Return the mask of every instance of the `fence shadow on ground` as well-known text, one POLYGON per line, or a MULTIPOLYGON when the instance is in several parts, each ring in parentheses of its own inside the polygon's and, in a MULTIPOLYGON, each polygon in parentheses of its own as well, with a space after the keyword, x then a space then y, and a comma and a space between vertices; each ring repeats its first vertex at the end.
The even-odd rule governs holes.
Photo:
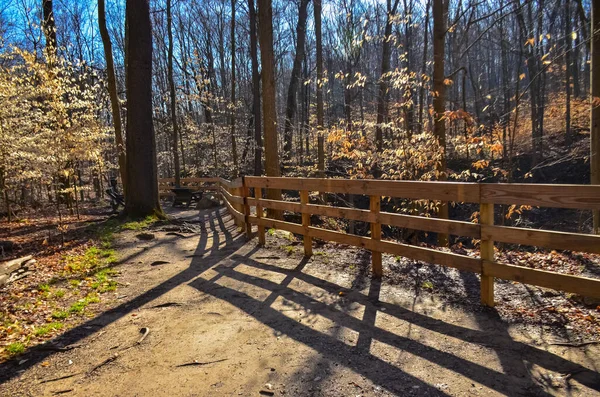
MULTIPOLYGON (((211 269, 218 273, 211 279, 197 278, 189 284, 202 292, 228 302, 274 330, 278 334, 283 334, 315 350, 322 356, 322 360, 345 366, 394 393, 405 393, 413 389, 424 395, 446 395, 443 391, 371 353, 372 341, 378 341, 454 372, 499 393, 510 395, 521 394, 542 396, 551 394, 535 381, 530 370, 535 365, 553 371, 570 374, 571 378, 596 391, 600 391, 600 379, 597 373, 573 362, 539 348, 513 340, 508 333, 508 327, 492 309, 475 314, 481 329, 477 330, 446 322, 380 300, 381 281, 368 279, 366 274, 359 275, 364 280, 354 280, 353 285, 365 282, 369 285, 368 295, 303 272, 308 260, 302 259, 294 269, 288 269, 253 259, 248 255, 233 254, 226 263, 220 263, 211 269), (383 312, 387 315, 439 334, 490 349, 490 354, 496 355, 502 371, 493 369, 390 331, 376 321, 378 314, 383 312), (284 314, 272 304, 279 298, 307 309, 313 314, 322 316, 339 326, 355 331, 359 335, 355 347, 347 344, 332 335, 321 332, 284 314), (290 287, 294 279, 333 294, 343 293, 349 300, 365 306, 362 321, 344 311, 290 287), (269 291, 269 297, 261 302, 242 290, 222 285, 224 278, 269 291), (286 277, 279 283, 236 269, 240 265, 251 267, 263 272, 273 272, 286 277)), ((319 386, 309 382, 307 392, 319 386)), ((324 381, 323 377, 317 377, 320 383, 324 381)))

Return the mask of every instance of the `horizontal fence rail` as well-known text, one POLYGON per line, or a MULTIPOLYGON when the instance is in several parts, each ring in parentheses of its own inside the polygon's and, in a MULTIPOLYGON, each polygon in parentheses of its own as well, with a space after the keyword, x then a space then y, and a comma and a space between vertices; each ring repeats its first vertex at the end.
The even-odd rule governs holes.
POLYGON ((494 279, 498 278, 600 298, 600 280, 495 262, 494 242, 517 244, 554 249, 600 253, 600 236, 587 234, 561 232, 494 225, 494 204, 522 205, 591 210, 600 209, 600 186, 583 185, 492 184, 445 182, 398 181, 268 177, 245 177, 230 181, 220 178, 203 178, 217 181, 218 189, 236 223, 251 237, 252 225, 258 225, 259 244, 264 244, 266 228, 282 229, 303 236, 305 255, 312 256, 312 238, 360 247, 372 251, 372 269, 375 276, 382 276, 381 254, 385 253, 473 272, 481 275, 481 302, 489 306, 494 306, 494 279), (480 222, 475 223, 385 212, 380 212, 380 201, 382 197, 475 203, 480 205, 480 222), (475 257, 381 239, 381 225, 390 225, 409 229, 468 237, 480 240, 480 257, 475 257), (369 223, 371 228, 370 238, 311 226, 310 215, 334 217, 369 223), (367 195, 371 201, 368 210, 309 203, 309 192, 367 195), (266 188, 299 191, 300 203, 263 198, 266 188), (301 214, 302 224, 266 217, 264 208, 301 214), (255 190, 252 197, 250 189, 255 190))
MULTIPOLYGON (((221 183, 221 178, 211 177, 194 177, 190 178, 180 178, 180 187, 187 187, 196 191, 218 191, 221 183)), ((175 178, 159 178, 158 183, 159 193, 160 197, 173 197, 176 195, 170 190, 176 187, 175 184, 175 178)))

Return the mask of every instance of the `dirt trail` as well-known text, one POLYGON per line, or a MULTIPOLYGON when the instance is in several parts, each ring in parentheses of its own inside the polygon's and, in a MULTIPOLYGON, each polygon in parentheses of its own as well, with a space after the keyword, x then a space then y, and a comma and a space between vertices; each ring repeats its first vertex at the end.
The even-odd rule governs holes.
POLYGON ((114 308, 61 336, 56 344, 75 348, 60 353, 34 349, 19 366, 15 361, 0 366, 0 395, 65 396, 238 396, 281 395, 295 396, 476 395, 567 395, 581 396, 600 395, 600 348, 595 344, 576 348, 549 344, 554 339, 540 328, 509 326, 492 310, 468 312, 432 295, 415 296, 411 291, 383 282, 372 281, 366 271, 344 271, 325 262, 336 262, 336 257, 303 259, 298 251, 288 256, 275 248, 279 243, 272 236, 266 248, 257 248, 255 240, 246 242, 223 209, 181 212, 178 216, 199 226, 200 233, 184 236, 155 230, 156 239, 141 243, 132 233, 123 233, 119 242, 121 285, 114 308), (150 330, 140 343, 142 328, 150 330))

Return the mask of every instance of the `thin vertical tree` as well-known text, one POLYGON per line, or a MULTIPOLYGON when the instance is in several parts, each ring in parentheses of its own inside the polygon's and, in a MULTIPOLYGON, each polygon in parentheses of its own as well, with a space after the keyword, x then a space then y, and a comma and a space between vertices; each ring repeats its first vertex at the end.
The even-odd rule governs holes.
POLYGON ((234 175, 236 178, 239 174, 239 170, 235 135, 236 125, 236 74, 236 41, 235 37, 236 7, 236 0, 231 0, 231 83, 230 124, 230 133, 231 139, 234 170, 234 175))
POLYGON ((285 162, 289 162, 291 158, 292 144, 293 140, 292 135, 294 127, 293 121, 297 110, 297 93, 300 80, 302 61, 304 57, 306 32, 307 15, 307 11, 309 0, 301 0, 299 10, 296 32, 296 48, 287 95, 284 131, 284 146, 283 150, 284 166, 285 162))
POLYGON ((252 105, 254 132, 255 147, 254 170, 254 174, 258 176, 262 175, 262 155, 263 149, 261 125, 260 94, 260 77, 258 59, 257 26, 257 18, 254 0, 248 0, 250 29, 250 49, 251 57, 252 79, 252 93, 253 101, 252 105))
MULTIPOLYGON (((600 71, 597 69, 600 65, 600 0, 592 0, 592 20, 590 33, 591 41, 591 63, 590 67, 591 73, 590 77, 591 83, 591 144, 590 155, 591 177, 591 183, 595 185, 600 185, 600 106, 598 105, 600 97, 600 71)), ((600 210, 593 210, 593 230, 595 234, 600 234, 600 210)))
POLYGON ((325 176, 324 167, 324 135, 323 137, 324 122, 323 83, 324 85, 323 74, 323 63, 322 40, 322 0, 314 0, 314 15, 315 33, 316 55, 316 68, 317 74, 316 89, 317 127, 318 163, 317 165, 319 177, 323 178, 325 176))
MULTIPOLYGON (((271 0, 258 0, 259 38, 262 66, 262 103, 264 126, 265 150, 265 161, 266 175, 277 177, 281 175, 278 151, 276 101, 275 70, 275 63, 273 47, 273 38, 272 5, 271 0)), ((267 189, 267 195, 268 199, 281 200, 282 194, 281 190, 275 189, 267 189)), ((268 215, 277 219, 281 219, 282 215, 281 211, 271 210, 268 215)))
MULTIPOLYGON (((445 112, 446 86, 444 69, 445 53, 445 43, 446 29, 449 0, 433 0, 433 53, 434 57, 433 74, 433 100, 434 122, 434 136, 438 144, 439 156, 436 166, 437 180, 447 180, 446 169, 446 127, 445 112)), ((448 219, 448 202, 440 202, 438 217, 444 219, 448 219)), ((448 244, 448 235, 439 233, 438 236, 438 241, 440 245, 444 246, 448 244)))
POLYGON ((172 5, 171 0, 167 0, 166 4, 167 24, 168 47, 167 74, 168 74, 170 98, 170 112, 172 127, 172 144, 175 178, 175 186, 179 187, 181 183, 180 179, 181 177, 178 145, 179 137, 179 127, 177 117, 176 86, 175 88, 173 65, 173 44, 172 21, 172 5))
POLYGON ((571 124, 571 74, 572 70, 571 63, 572 39, 571 24, 571 14, 570 9, 571 5, 570 0, 565 0, 565 21, 564 25, 565 55, 564 57, 565 61, 565 92, 566 96, 565 123, 565 144, 570 145, 572 141, 571 124))
POLYGON ((153 125, 152 90, 152 28, 150 18, 150 11, 149 0, 127 0, 126 7, 127 40, 136 45, 127 45, 127 82, 126 86, 128 103, 128 120, 126 130, 126 164, 128 187, 128 193, 125 198, 125 210, 128 215, 139 217, 154 215, 162 216, 159 200, 157 175, 156 146, 153 125))
POLYGON ((111 106, 118 158, 119 169, 124 192, 127 193, 126 174, 126 160, 122 124, 120 103, 117 91, 117 87, 115 74, 111 40, 109 34, 106 23, 105 4, 105 0, 98 0, 98 15, 99 29, 103 45, 106 63, 107 82, 111 106))
POLYGON ((391 0, 386 0, 386 21, 383 39, 382 52, 381 75, 379 81, 377 105, 377 117, 376 134, 375 138, 377 151, 382 153, 383 147, 383 126, 388 116, 388 108, 387 104, 388 90, 388 74, 390 70, 390 61, 392 45, 392 31, 393 23, 399 2, 399 0, 395 0, 392 6, 391 0))

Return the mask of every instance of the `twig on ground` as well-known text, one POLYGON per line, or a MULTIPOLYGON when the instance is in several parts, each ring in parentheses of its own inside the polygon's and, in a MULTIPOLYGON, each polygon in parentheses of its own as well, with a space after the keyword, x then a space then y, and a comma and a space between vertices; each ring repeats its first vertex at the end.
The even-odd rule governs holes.
POLYGON ((202 366, 215 363, 222 362, 228 360, 228 358, 224 358, 226 359, 221 359, 212 361, 204 362, 200 362, 196 360, 192 362, 176 365, 176 367, 196 366, 202 366))

